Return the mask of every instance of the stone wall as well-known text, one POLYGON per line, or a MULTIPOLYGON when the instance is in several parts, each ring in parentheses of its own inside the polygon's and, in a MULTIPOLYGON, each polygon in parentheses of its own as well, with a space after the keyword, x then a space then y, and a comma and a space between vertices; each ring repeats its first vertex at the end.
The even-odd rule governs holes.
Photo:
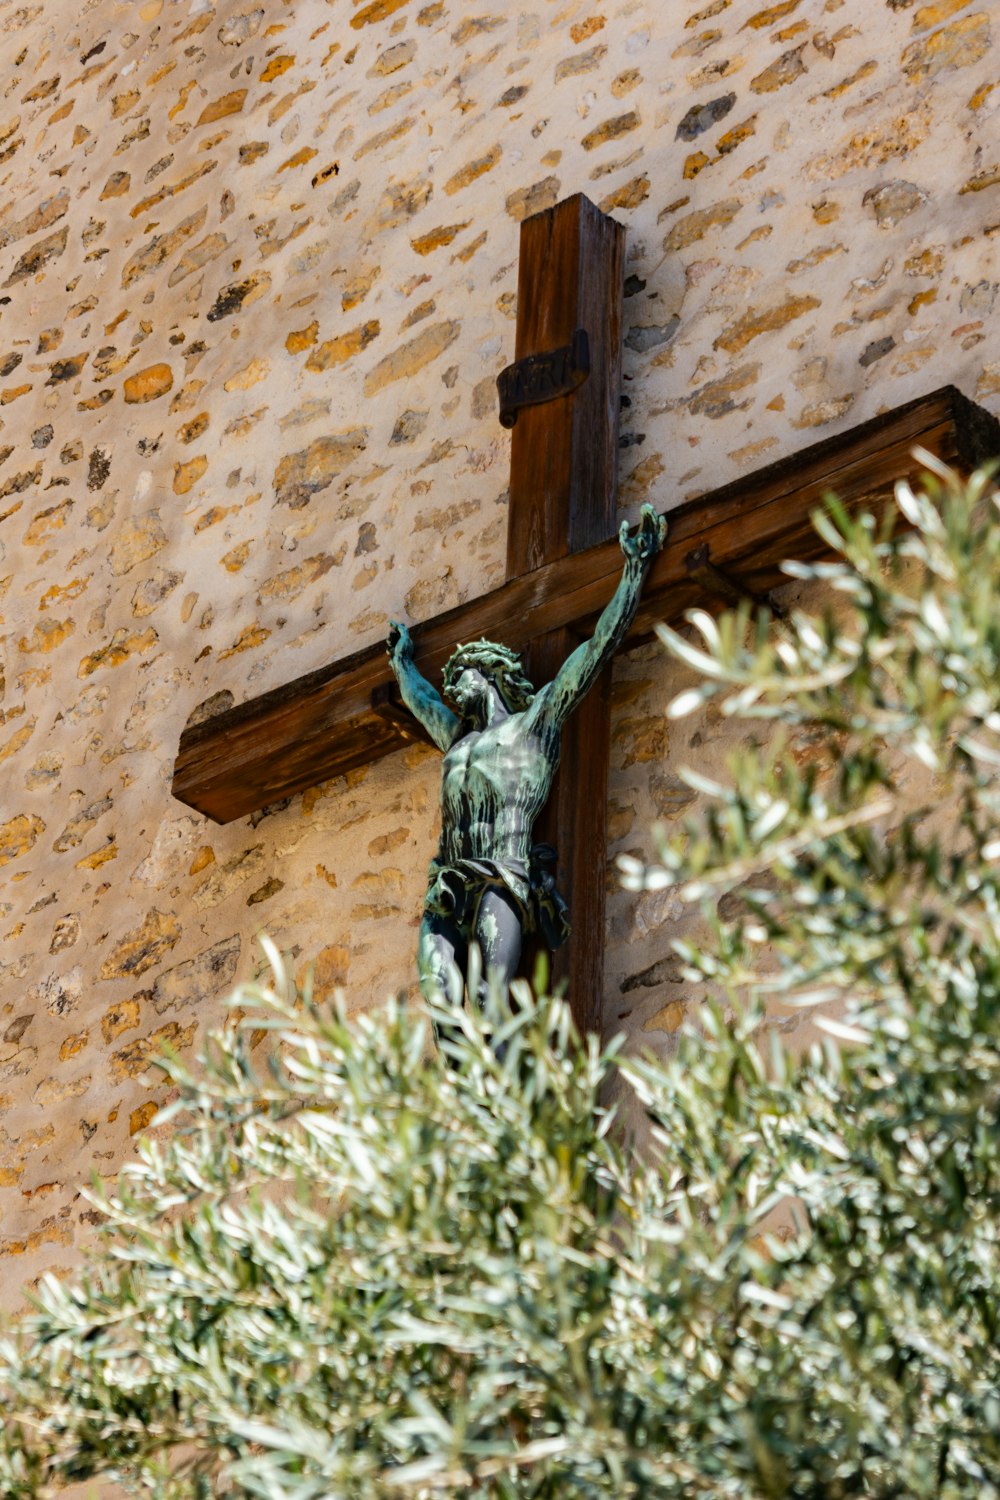
MULTIPOLYGON (((76 5, 0 0, 0 1263, 0 1299, 13 1304, 22 1280, 71 1264, 90 1217, 77 1188, 93 1168, 112 1175, 163 1097, 145 1071, 160 1040, 188 1049, 232 982, 253 972, 258 929, 360 1008, 409 983, 424 869, 434 841, 435 759, 417 748, 221 829, 170 800, 171 763, 185 721, 276 685, 383 636, 391 615, 416 621, 498 583, 505 564, 507 441, 495 418, 494 376, 512 356, 519 219, 581 189, 629 226, 621 507, 667 507, 947 381, 1000 410, 996 246, 1000 222, 998 20, 983 0, 783 0, 764 9, 752 0, 531 0, 470 11, 455 0, 83 0, 76 5)), ((610 815, 614 849, 642 849, 650 816, 677 817, 686 797, 667 755, 717 761, 725 736, 714 721, 666 732, 670 672, 649 649, 620 663, 610 815)), ((608 1017, 666 1045, 684 1009, 669 969, 670 901, 611 893, 608 1017)))

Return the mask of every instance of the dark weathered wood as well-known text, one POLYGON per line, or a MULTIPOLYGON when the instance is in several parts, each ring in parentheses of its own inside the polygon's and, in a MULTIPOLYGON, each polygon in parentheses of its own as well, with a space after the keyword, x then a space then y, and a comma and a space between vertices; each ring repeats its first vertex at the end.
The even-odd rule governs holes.
MULTIPOLYGON (((603 1032, 603 1017, 608 783, 611 735, 611 672, 605 669, 563 732, 560 765, 549 801, 535 825, 535 841, 553 845, 558 853, 558 886, 569 903, 572 934, 570 941, 551 956, 551 981, 565 987, 580 1034, 603 1032)), ((527 658, 534 681, 548 681, 580 642, 578 633, 564 627, 531 644, 527 658)), ((521 969, 528 978, 533 977, 534 959, 540 944, 530 946, 521 969)))
POLYGON ((425 728, 409 711, 400 699, 393 683, 385 682, 373 691, 371 698, 371 711, 395 730, 405 742, 418 741, 434 746, 434 742, 425 728))
POLYGON ((525 220, 521 226, 515 361, 570 345, 578 328, 587 332, 591 374, 571 393, 519 411, 512 433, 507 578, 513 578, 606 539, 614 528, 620 387, 625 230, 579 194, 525 220))
MULTIPOLYGON (((656 620, 678 620, 689 607, 713 605, 686 569, 684 560, 698 543, 708 543, 710 560, 740 586, 759 596, 783 581, 780 565, 784 558, 817 559, 826 551, 808 518, 830 490, 853 509, 886 500, 897 478, 917 478, 921 469, 909 450, 916 444, 965 472, 1000 453, 1000 422, 948 386, 668 512, 670 531, 665 549, 653 566, 627 646, 648 639, 656 620)), ((182 737, 174 776, 173 795, 219 822, 226 822, 405 746, 407 740, 371 707, 373 693, 391 682, 383 644, 379 643, 187 730, 182 737)), ((419 667, 434 680, 457 641, 487 636, 521 649, 552 631, 569 627, 580 637, 587 632, 612 593, 621 571, 621 552, 613 539, 545 566, 413 629, 419 667)))
MULTIPOLYGON (((615 528, 625 235, 624 228, 600 212, 586 197, 579 194, 524 222, 521 229, 515 359, 521 361, 586 340, 589 374, 570 391, 540 405, 520 408, 512 433, 507 569, 508 582, 608 539, 615 528)), ((536 840, 552 844, 557 852, 557 883, 569 906, 575 936, 553 956, 553 978, 564 983, 580 1031, 601 1030, 599 1003, 603 989, 608 751, 610 746, 610 692, 607 672, 562 730, 560 766, 546 807, 535 828, 536 840)), ((559 627, 534 639, 527 653, 527 672, 538 683, 550 680, 579 641, 569 630, 559 627)), ((523 955, 522 972, 532 976, 531 952, 523 955)))

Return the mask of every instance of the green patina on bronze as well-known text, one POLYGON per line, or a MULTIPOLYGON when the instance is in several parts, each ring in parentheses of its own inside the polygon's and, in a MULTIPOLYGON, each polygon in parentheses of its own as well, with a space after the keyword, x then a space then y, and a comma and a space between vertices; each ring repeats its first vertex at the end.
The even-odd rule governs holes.
POLYGON ((566 907, 554 885, 555 851, 532 842, 534 822, 546 803, 559 762, 562 727, 621 643, 635 614, 646 574, 666 535, 666 521, 647 505, 633 534, 624 523, 619 536, 625 562, 620 584, 599 619, 593 637, 574 650, 551 682, 534 692, 514 651, 486 640, 459 646, 444 669, 444 691, 453 708, 415 668, 412 640, 406 626, 393 621, 386 648, 405 703, 444 754, 441 794, 441 839, 431 864, 418 950, 418 970, 424 995, 443 993, 461 1001, 470 943, 479 944, 485 969, 507 983, 515 972, 524 935, 536 931, 554 949, 570 935, 566 907))

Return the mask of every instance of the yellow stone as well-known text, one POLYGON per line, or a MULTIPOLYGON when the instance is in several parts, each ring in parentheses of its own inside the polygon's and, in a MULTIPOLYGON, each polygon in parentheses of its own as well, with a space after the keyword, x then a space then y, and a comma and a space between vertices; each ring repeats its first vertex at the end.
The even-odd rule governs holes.
POLYGON ((820 97, 832 99, 838 98, 852 87, 877 71, 878 64, 873 58, 863 64, 854 72, 837 84, 823 91, 820 97))
POLYGON ((173 287, 198 270, 209 263, 228 248, 229 243, 224 233, 216 232, 206 237, 183 253, 171 271, 168 280, 168 286, 173 287))
POLYGON ((212 123, 218 120, 242 112, 248 91, 245 87, 230 92, 222 96, 205 107, 196 123, 197 127, 212 123))
POLYGON ((989 363, 984 366, 976 388, 976 399, 983 399, 989 396, 1000 395, 1000 361, 989 363))
POLYGON ((780 0, 780 2, 756 13, 745 22, 743 28, 762 29, 771 25, 793 12, 801 0, 780 0))
POLYGON ((170 407, 170 415, 189 410, 196 404, 201 392, 205 388, 206 382, 195 379, 183 386, 172 399, 170 407))
POLYGON ((956 69, 976 64, 987 52, 991 43, 990 21, 986 14, 979 13, 961 18, 924 39, 913 43, 903 51, 902 68, 911 83, 918 83, 932 78, 945 69, 956 69))
MULTIPOLYGON (((117 1084, 140 1077, 149 1070, 150 1064, 165 1045, 178 1052, 191 1045, 196 1028, 195 1022, 184 1028, 177 1021, 167 1023, 145 1038, 136 1039, 111 1056, 111 1077, 117 1084)), ((160 1081, 158 1076, 154 1081, 160 1081)))
POLYGON ((118 857, 118 848, 113 839, 98 850, 91 854, 82 858, 76 862, 76 868, 81 868, 95 870, 118 857))
POLYGON ((188 871, 189 875, 195 875, 214 862, 216 857, 213 848, 209 845, 204 845, 196 852, 188 871))
POLYGON ((157 363, 127 378, 124 383, 124 398, 127 403, 136 404, 155 400, 168 392, 173 387, 173 374, 170 366, 165 363, 157 363))
POLYGON ((319 326, 318 320, 314 320, 304 329, 290 332, 286 338, 285 345, 287 351, 293 355, 313 346, 317 342, 319 326))
POLYGON ((468 163, 451 177, 444 185, 445 195, 453 195, 495 167, 502 157, 502 146, 498 143, 482 156, 468 163))
POLYGON ((664 239, 664 249, 668 252, 682 249, 702 238, 712 230, 729 224, 744 205, 738 200, 732 199, 692 212, 677 221, 664 239))
POLYGON ((791 426, 797 430, 803 430, 824 425, 837 420, 849 410, 854 400, 853 394, 847 394, 839 397, 834 397, 804 408, 797 418, 792 421, 791 426))
POLYGON ((39 609, 44 611, 51 605, 73 600, 82 594, 90 582, 93 575, 89 573, 85 579, 74 579, 66 585, 52 584, 40 598, 39 609))
POLYGON ((342 309, 347 311, 364 300, 375 281, 381 275, 381 266, 374 266, 368 270, 357 274, 347 283, 341 297, 342 309))
POLYGON ((969 98, 966 108, 974 112, 979 110, 989 97, 992 92, 998 87, 998 82, 994 81, 989 83, 985 83, 978 87, 969 98))
POLYGON ((186 445, 198 439, 208 428, 210 424, 210 415, 206 410, 182 425, 178 430, 178 437, 181 442, 186 445))
POLYGON ((371 0, 371 3, 364 6, 351 18, 350 24, 353 29, 359 29, 367 25, 374 24, 388 17, 405 6, 410 0, 371 0))
POLYGON ((265 642, 270 636, 272 632, 256 623, 254 625, 246 627, 231 647, 220 653, 219 659, 224 660, 244 651, 255 648, 265 642))
POLYGON ((790 260, 785 268, 789 274, 797 274, 813 268, 827 259, 843 253, 847 253, 847 246, 840 242, 835 242, 827 245, 817 246, 811 250, 804 256, 790 260))
POLYGON ((195 535, 238 511, 240 507, 235 505, 230 507, 212 506, 198 518, 194 527, 195 535))
POLYGON ((48 620, 37 623, 30 637, 21 637, 19 641, 20 650, 27 653, 38 651, 46 653, 55 649, 75 631, 75 622, 71 617, 63 621, 48 620))
POLYGON ((140 926, 126 934, 115 946, 100 968, 98 976, 102 981, 137 977, 160 962, 181 938, 180 924, 173 914, 160 912, 154 908, 147 915, 140 926))
POLYGON ((413 58, 416 52, 416 43, 413 39, 409 39, 386 49, 376 58, 370 70, 370 74, 374 76, 387 76, 399 70, 408 64, 413 58))
POLYGON ((67 1037, 60 1046, 59 1055, 60 1061, 65 1061, 79 1053, 86 1046, 89 1039, 89 1031, 85 1031, 67 1037))
POLYGON ((417 254, 424 256, 436 249, 451 244, 457 235, 470 225, 471 220, 455 224, 442 226, 411 240, 411 247, 417 254))
POLYGON ((273 577, 262 584, 257 596, 257 601, 259 605, 266 599, 291 599, 296 597, 310 584, 327 573, 337 563, 338 559, 328 554, 317 554, 307 559, 302 563, 273 577))
POLYGON ((307 163, 318 155, 318 151, 314 148, 308 147, 303 147, 278 168, 278 173, 286 171, 307 163))
POLYGON ((685 1007, 680 1001, 670 1001, 643 1025, 643 1031, 659 1030, 669 1033, 675 1033, 683 1023, 685 1016, 685 1007))
POLYGON ((0 824, 0 866, 7 864, 31 849, 45 828, 43 821, 36 815, 20 814, 0 824))
POLYGON ((263 357, 256 357, 224 383, 224 387, 227 392, 238 390, 247 390, 266 378, 270 371, 269 361, 263 357))
POLYGON ((315 372, 321 372, 346 361, 367 348, 380 333, 380 324, 378 320, 371 320, 350 331, 323 343, 310 356, 306 363, 306 369, 315 372))
POLYGON ((364 395, 369 398, 393 382, 410 377, 442 354, 457 338, 461 330, 461 323, 457 320, 450 320, 429 326, 415 338, 385 357, 370 371, 365 380, 364 395))
POLYGON ((927 5, 917 10, 913 17, 912 28, 914 32, 927 30, 940 24, 969 4, 969 0, 938 0, 938 3, 927 5))
POLYGON ((747 467, 752 464, 756 464, 761 457, 778 443, 778 439, 772 436, 749 443, 729 452, 728 456, 741 467, 747 467))
POLYGON ((260 75, 261 82, 269 82, 279 77, 293 67, 295 60, 294 56, 288 55, 280 55, 275 57, 265 66, 260 75))
POLYGON ((741 350, 755 338, 767 332, 778 330, 807 312, 821 305, 820 299, 810 295, 791 297, 776 306, 764 309, 752 308, 741 318, 724 330, 715 341, 713 347, 735 353, 741 350))
POLYGON ((757 116, 755 115, 740 124, 733 127, 722 135, 717 142, 717 149, 720 155, 726 155, 738 147, 742 142, 755 134, 757 116))
POLYGON ((792 82, 807 71, 802 58, 805 42, 798 47, 782 54, 779 58, 751 80, 749 89, 756 93, 765 93, 772 92, 792 82))
POLYGON ((368 107, 368 115, 374 115, 389 108, 412 91, 414 85, 408 81, 401 81, 383 91, 368 107))
POLYGON ((305 966, 299 977, 300 983, 306 982, 310 967, 312 971, 313 993, 315 1000, 322 1002, 332 998, 333 994, 346 983, 350 964, 350 951, 346 946, 335 944, 323 948, 318 955, 314 964, 305 966))
POLYGON ((177 463, 174 468, 173 489, 176 494, 180 495, 188 493, 208 469, 208 461, 206 456, 200 455, 186 463, 177 463))
POLYGON ((167 544, 167 538, 160 521, 158 512, 154 510, 135 517, 127 517, 115 537, 110 550, 111 571, 117 577, 123 576, 140 562, 145 561, 167 544))
POLYGON ((637 128, 641 123, 641 117, 637 111, 633 110, 604 122, 587 133, 582 139, 581 144, 585 150, 590 151, 609 141, 615 140, 637 128))
POLYGON ((932 304, 937 298, 937 288, 930 288, 917 293, 911 300, 908 305, 907 311, 912 315, 916 313, 921 306, 932 304))
POLYGON ((602 212, 610 213, 615 209, 629 210, 638 207, 650 194, 650 179, 646 174, 641 174, 607 195, 601 202, 599 206, 602 212))
POLYGON ((15 754, 30 740, 35 728, 36 719, 32 718, 22 727, 4 744, 0 748, 0 764, 15 754))
POLYGON ((650 715, 632 715, 623 717, 616 726, 616 743, 624 748, 622 763, 624 769, 638 763, 661 762, 666 755, 669 741, 667 721, 663 712, 650 715))
POLYGON ((125 627, 120 627, 105 646, 83 658, 78 669, 78 677, 85 678, 100 668, 118 666, 135 654, 140 654, 150 649, 159 639, 154 627, 148 627, 144 633, 129 636, 125 627))
POLYGON ((134 105, 138 103, 141 96, 139 89, 134 89, 113 97, 112 103, 112 119, 119 118, 130 110, 134 105))
POLYGON ((638 69, 632 68, 624 71, 615 77, 612 83, 611 88, 612 95, 617 98, 623 97, 642 82, 642 76, 638 69))
POLYGON ((134 1136, 145 1129, 158 1112, 159 1106, 155 1101, 148 1101, 130 1112, 129 1121, 129 1136, 134 1136))
POLYGON ((710 159, 704 151, 699 151, 689 154, 685 160, 682 174, 685 180, 692 180, 710 163, 710 159))
POLYGON ((647 497, 653 485, 665 469, 663 457, 658 453, 652 453, 642 460, 633 468, 622 483, 620 493, 620 504, 623 509, 637 505, 647 497))
POLYGON ((207 314, 207 320, 212 324, 251 305, 269 292, 271 284, 270 274, 265 271, 252 273, 242 281, 223 288, 212 307, 207 314))
POLYGON ((507 195, 504 205, 509 216, 519 223, 525 218, 554 206, 558 200, 561 187, 561 183, 557 176, 551 175, 525 188, 519 189, 507 195))
MULTIPOLYGON (((207 205, 204 205, 182 221, 174 229, 145 241, 126 263, 122 271, 121 284, 125 289, 146 275, 155 271, 169 259, 184 242, 200 231, 207 219, 207 205)), ((171 274, 170 285, 185 274, 183 268, 187 262, 183 259, 171 274)), ((198 258, 199 247, 188 251, 188 257, 200 264, 204 262, 198 258)), ((221 238, 225 244, 224 236, 210 236, 208 241, 201 241, 202 246, 221 238)))
POLYGON ((253 543, 249 541, 245 541, 224 554, 220 560, 221 565, 228 571, 232 573, 240 571, 248 559, 253 543))
POLYGON ((130 174, 126 171, 116 171, 110 175, 100 196, 101 200, 122 196, 128 192, 131 182, 130 174))
POLYGON ((960 195, 981 191, 1000 184, 1000 165, 996 165, 975 174, 965 182, 959 190, 960 195))
POLYGON ((216 160, 209 160, 195 168, 180 179, 163 185, 160 189, 136 203, 130 211, 130 217, 135 219, 140 217, 169 197, 177 196, 204 176, 215 169, 218 164, 216 160))
POLYGON ((574 43, 578 45, 592 35, 604 28, 606 24, 606 19, 604 15, 599 14, 588 17, 585 21, 574 24, 570 30, 570 35, 574 43))

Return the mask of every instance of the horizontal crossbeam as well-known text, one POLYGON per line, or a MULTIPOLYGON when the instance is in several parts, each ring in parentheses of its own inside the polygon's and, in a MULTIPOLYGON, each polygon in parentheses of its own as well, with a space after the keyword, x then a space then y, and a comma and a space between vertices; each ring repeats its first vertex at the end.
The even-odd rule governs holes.
MULTIPOLYGON (((965 473, 1000 453, 1000 422, 951 387, 945 387, 669 511, 669 537, 651 572, 626 648, 648 639, 657 620, 677 621, 687 609, 720 602, 686 563, 696 546, 732 587, 758 599, 784 580, 780 565, 784 559, 817 560, 827 547, 811 526, 810 515, 832 491, 852 510, 887 499, 897 478, 917 479, 920 469, 911 452, 916 444, 965 473)), ((420 734, 396 703, 384 646, 380 642, 188 729, 182 735, 173 780, 173 796, 219 823, 228 822, 404 747, 420 734)), ((616 586, 621 570, 621 554, 615 539, 560 558, 413 629, 417 665, 433 681, 457 643, 486 636, 521 650, 549 632, 565 628, 585 637, 616 586)))

